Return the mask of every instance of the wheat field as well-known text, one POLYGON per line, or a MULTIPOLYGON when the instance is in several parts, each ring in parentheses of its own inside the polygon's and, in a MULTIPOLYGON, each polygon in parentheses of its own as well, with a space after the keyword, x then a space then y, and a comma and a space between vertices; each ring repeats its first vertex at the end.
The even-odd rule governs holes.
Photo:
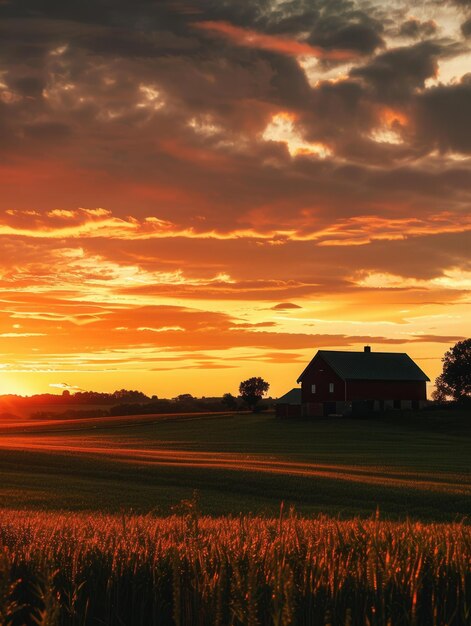
POLYGON ((3 625, 86 625, 90 624, 191 626, 196 625, 273 625, 458 626, 471 624, 471 527, 460 523, 442 524, 355 519, 347 522, 327 517, 304 518, 282 510, 278 519, 246 516, 213 518, 199 515, 195 501, 188 501, 173 515, 161 519, 150 515, 61 513, 4 510, 0 511, 0 618, 3 625))

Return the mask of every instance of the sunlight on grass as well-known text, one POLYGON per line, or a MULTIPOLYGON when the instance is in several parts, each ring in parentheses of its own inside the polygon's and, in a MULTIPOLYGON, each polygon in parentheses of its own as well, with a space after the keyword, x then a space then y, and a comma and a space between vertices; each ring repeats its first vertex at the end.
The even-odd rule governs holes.
POLYGON ((142 465, 153 466, 192 468, 203 468, 215 470, 225 469, 234 472, 245 472, 300 476, 308 478, 324 478, 364 484, 403 487, 418 490, 428 490, 452 494, 471 495, 471 484, 463 482, 463 475, 449 472, 446 476, 438 472, 409 471, 399 468, 335 464, 305 463, 288 461, 268 455, 251 455, 220 452, 202 452, 154 447, 144 447, 119 446, 103 437, 83 437, 79 440, 65 442, 63 436, 53 437, 4 436, 0 440, 0 449, 49 453, 57 455, 76 455, 138 466, 142 465))

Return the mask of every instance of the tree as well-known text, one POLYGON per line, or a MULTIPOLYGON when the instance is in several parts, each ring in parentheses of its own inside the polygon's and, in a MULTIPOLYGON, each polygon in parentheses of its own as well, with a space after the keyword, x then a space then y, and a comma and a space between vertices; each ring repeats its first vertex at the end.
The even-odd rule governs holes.
POLYGON ((438 376, 435 382, 436 390, 433 395, 434 399, 439 400, 443 400, 450 396, 457 401, 461 401, 471 398, 471 339, 466 339, 457 343, 446 352, 442 360, 443 364, 443 369, 442 374, 438 376))
POLYGON ((144 393, 136 390, 120 389, 122 390, 117 390, 112 393, 112 399, 117 401, 124 402, 136 402, 145 401, 149 399, 144 393))
POLYGON ((230 393, 225 393, 222 398, 221 403, 229 409, 231 410, 237 408, 237 401, 235 397, 230 393))
POLYGON ((182 393, 184 394, 180 394, 174 399, 180 402, 189 402, 195 400, 195 398, 189 393, 182 393))
POLYGON ((264 394, 268 391, 270 384, 260 377, 252 377, 240 383, 239 390, 240 396, 253 412, 256 412, 258 403, 262 398, 264 394))

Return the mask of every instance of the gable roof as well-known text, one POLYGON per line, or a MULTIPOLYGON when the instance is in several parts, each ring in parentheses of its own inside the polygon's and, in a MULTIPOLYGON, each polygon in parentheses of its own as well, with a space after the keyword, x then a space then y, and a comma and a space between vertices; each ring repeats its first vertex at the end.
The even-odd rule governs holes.
POLYGON ((301 388, 293 388, 275 401, 276 404, 287 404, 296 405, 301 404, 301 388))
POLYGON ((406 353, 368 352, 354 352, 319 350, 300 376, 297 382, 301 381, 305 373, 316 358, 321 357, 343 380, 373 380, 418 381, 430 381, 427 376, 406 353))

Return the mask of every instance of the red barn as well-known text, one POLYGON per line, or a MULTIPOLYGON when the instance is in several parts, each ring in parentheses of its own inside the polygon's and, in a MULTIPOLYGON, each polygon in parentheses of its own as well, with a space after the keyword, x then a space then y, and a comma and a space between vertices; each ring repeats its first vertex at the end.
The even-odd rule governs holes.
POLYGON ((297 382, 301 384, 302 405, 305 407, 329 403, 332 412, 343 412, 348 403, 351 409, 352 403, 367 402, 374 403, 373 409, 419 407, 426 399, 426 382, 430 380, 426 375, 406 353, 372 352, 370 347, 366 346, 363 352, 354 352, 319 350, 300 376, 297 382), (340 402, 343 406, 339 409, 334 406, 340 402))

